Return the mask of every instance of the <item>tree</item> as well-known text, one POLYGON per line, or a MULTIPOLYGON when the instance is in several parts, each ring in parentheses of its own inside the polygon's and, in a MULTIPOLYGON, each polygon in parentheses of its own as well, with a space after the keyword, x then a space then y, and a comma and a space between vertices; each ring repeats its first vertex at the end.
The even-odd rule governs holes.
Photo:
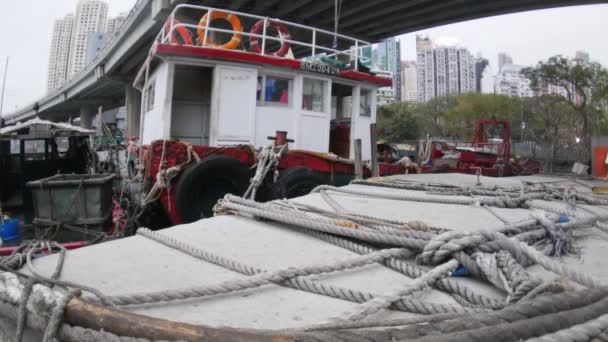
POLYGON ((416 113, 420 126, 420 133, 425 136, 428 135, 434 137, 446 137, 450 135, 446 126, 445 119, 449 111, 457 102, 457 98, 453 96, 449 96, 447 97, 436 97, 425 103, 420 103, 416 105, 416 113))
POLYGON ((502 95, 470 93, 461 96, 456 99, 456 104, 448 112, 447 116, 445 117, 446 125, 451 136, 457 137, 462 140, 469 140, 474 137, 477 121, 481 119, 488 120, 508 120, 513 122, 514 127, 520 116, 522 106, 519 99, 509 97, 502 95))
POLYGON ((526 68, 521 72, 529 79, 534 90, 541 93, 545 88, 551 85, 556 86, 564 90, 567 95, 566 99, 569 104, 574 110, 581 120, 581 143, 585 152, 580 156, 580 160, 587 161, 589 157, 590 149, 590 126, 589 128, 590 117, 593 111, 592 99, 597 99, 605 98, 608 90, 608 72, 598 63, 577 59, 571 59, 558 55, 548 59, 547 61, 540 61, 534 68, 526 68))
POLYGON ((415 114, 416 105, 408 102, 401 102, 379 107, 377 115, 377 121, 378 137, 388 142, 397 143, 407 140, 417 139, 419 136, 419 121, 415 114))
POLYGON ((564 97, 555 95, 542 95, 544 96, 529 98, 525 99, 525 106, 530 114, 528 123, 531 140, 548 148, 548 153, 544 153, 544 157, 545 164, 544 168, 545 172, 552 173, 555 160, 559 151, 575 143, 576 134, 571 128, 577 124, 577 117, 573 109, 564 97))

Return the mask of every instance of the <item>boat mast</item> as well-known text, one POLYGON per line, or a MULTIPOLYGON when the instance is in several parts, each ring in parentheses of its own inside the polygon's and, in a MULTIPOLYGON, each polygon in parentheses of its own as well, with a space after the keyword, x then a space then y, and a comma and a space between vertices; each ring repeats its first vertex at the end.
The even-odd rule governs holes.
POLYGON ((0 117, 2 116, 3 110, 3 103, 5 91, 6 79, 8 66, 9 60, 9 56, 7 56, 6 59, 5 68, 4 72, 3 79, 2 91, 0 97, 0 117))

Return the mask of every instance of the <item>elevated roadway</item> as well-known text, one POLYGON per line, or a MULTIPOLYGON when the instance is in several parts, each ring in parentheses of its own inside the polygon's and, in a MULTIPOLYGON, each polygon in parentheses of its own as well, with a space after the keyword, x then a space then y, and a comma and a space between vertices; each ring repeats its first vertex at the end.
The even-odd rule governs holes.
MULTIPOLYGON (((333 31, 334 23, 334 0, 305 0, 291 1, 269 0, 199 0, 195 1, 179 0, 139 0, 130 13, 122 29, 86 68, 59 89, 4 118, 8 124, 39 116, 51 120, 65 120, 79 116, 84 126, 88 125, 98 105, 108 109, 126 105, 128 117, 138 116, 139 109, 138 94, 129 86, 139 67, 143 62, 154 38, 174 7, 181 3, 199 4, 280 18, 333 31)), ((341 33, 372 42, 376 42, 389 37, 430 27, 489 16, 531 10, 565 6, 606 3, 606 0, 403 0, 342 0, 338 27, 341 33)))

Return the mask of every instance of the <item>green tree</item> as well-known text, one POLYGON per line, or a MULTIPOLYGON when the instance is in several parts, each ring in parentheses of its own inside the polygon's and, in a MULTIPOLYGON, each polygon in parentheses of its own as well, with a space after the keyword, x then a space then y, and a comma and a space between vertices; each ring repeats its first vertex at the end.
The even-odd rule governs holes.
POLYGON ((585 152, 580 156, 580 160, 586 161, 589 157, 590 149, 590 123, 591 117, 594 113, 594 108, 593 103, 605 98, 608 91, 608 71, 598 63, 576 59, 571 59, 558 55, 548 59, 547 61, 540 61, 534 68, 527 68, 522 71, 524 75, 530 79, 533 89, 540 92, 549 85, 557 86, 564 90, 567 95, 566 100, 581 120, 581 143, 585 152))
POLYGON ((553 172, 553 167, 559 151, 574 144, 576 132, 571 129, 577 124, 577 115, 564 97, 555 95, 543 95, 545 96, 535 97, 525 99, 525 104, 529 113, 528 130, 529 138, 533 141, 543 146, 547 147, 547 151, 543 155, 545 164, 544 170, 549 173, 553 172))
POLYGON ((416 104, 416 113, 420 126, 420 133, 424 136, 428 135, 432 137, 447 137, 449 134, 446 124, 445 119, 449 111, 457 102, 457 97, 453 96, 446 97, 436 97, 427 102, 416 104))
POLYGON ((416 109, 416 105, 408 102, 401 102, 379 107, 377 114, 377 122, 378 136, 379 138, 391 143, 398 143, 407 140, 417 139, 419 136, 419 122, 418 118, 415 114, 416 109))
POLYGON ((478 120, 508 120, 512 122, 514 128, 519 121, 522 105, 519 99, 500 95, 474 93, 470 93, 457 97, 455 105, 449 110, 445 120, 449 135, 460 139, 469 140, 473 138, 478 120))

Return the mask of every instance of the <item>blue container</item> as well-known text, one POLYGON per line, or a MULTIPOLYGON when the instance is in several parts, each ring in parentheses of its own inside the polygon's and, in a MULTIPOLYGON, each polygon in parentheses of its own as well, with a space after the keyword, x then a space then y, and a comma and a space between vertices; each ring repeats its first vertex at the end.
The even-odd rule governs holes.
POLYGON ((4 224, 0 224, 0 238, 5 241, 9 241, 19 239, 19 220, 17 219, 6 219, 5 221, 4 219, 4 224))

